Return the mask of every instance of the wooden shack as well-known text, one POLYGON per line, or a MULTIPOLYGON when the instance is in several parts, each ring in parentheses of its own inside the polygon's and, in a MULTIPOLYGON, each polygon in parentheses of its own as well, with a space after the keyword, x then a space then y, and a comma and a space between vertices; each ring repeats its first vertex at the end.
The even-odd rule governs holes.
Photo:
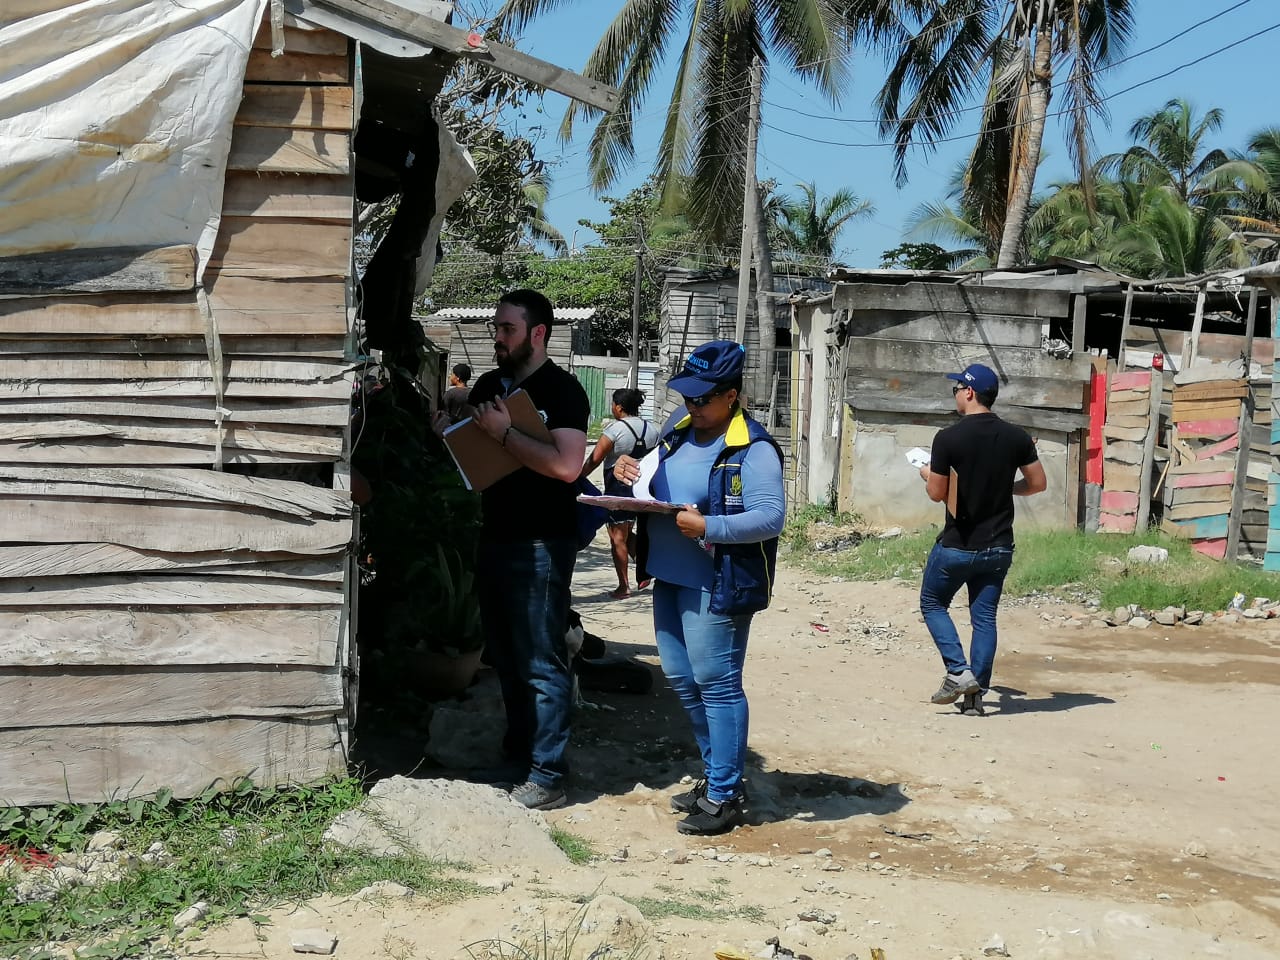
MULTIPOLYGON (((0 804, 101 800, 168 788, 181 797, 247 777, 265 785, 308 780, 344 769, 358 669, 353 635, 353 510, 346 487, 350 398, 360 373, 358 302, 376 302, 384 338, 411 321, 403 293, 420 280, 419 248, 433 250, 440 219, 466 174, 447 168, 453 138, 433 121, 432 103, 454 55, 484 55, 498 66, 608 106, 613 92, 496 44, 478 44, 444 22, 449 5, 429 1, 428 15, 386 0, 288 0, 288 9, 266 0, 196 0, 181 7, 125 4, 103 36, 126 46, 143 32, 153 44, 118 59, 107 42, 96 83, 82 82, 61 102, 16 79, 0 80, 0 142, 33 139, 32 153, 69 139, 83 163, 60 185, 21 173, 34 161, 18 150, 0 162, 0 420, 0 489, 9 532, 0 548, 0 804), (431 197, 393 251, 390 300, 376 284, 358 296, 351 256, 358 177, 387 179, 386 151, 357 146, 357 124, 380 132, 379 140, 435 144, 432 164, 419 163, 417 193, 431 197), (135 95, 120 70, 137 85, 149 63, 161 88, 178 87, 188 103, 180 115, 160 93, 105 114, 89 97, 135 95), (47 124, 80 126, 42 141, 28 124, 38 107, 47 124), (204 108, 227 119, 184 141, 173 132, 205 121, 204 108)), ((29 48, 28 78, 58 69, 68 52, 56 9, 36 17, 0 18, 0 54, 16 57, 29 48)), ((414 188, 403 176, 391 185, 408 195, 414 188)))

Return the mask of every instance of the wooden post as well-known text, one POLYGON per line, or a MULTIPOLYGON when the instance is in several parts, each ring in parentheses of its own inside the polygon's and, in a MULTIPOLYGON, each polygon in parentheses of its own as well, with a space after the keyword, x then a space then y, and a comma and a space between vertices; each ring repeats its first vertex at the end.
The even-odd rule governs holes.
POLYGON ((1134 291, 1131 283, 1126 287, 1125 301, 1120 338, 1116 361, 1117 373, 1123 373, 1125 366, 1125 340, 1131 319, 1134 291))
POLYGON ((637 220, 637 245, 635 251, 635 264, 633 288, 631 344, 630 371, 628 384, 631 389, 638 389, 639 381, 639 350, 641 285, 643 265, 643 248, 640 244, 639 237, 640 224, 637 220))
POLYGON ((1071 340, 1073 355, 1084 353, 1085 345, 1086 320, 1088 303, 1086 293, 1075 294, 1072 313, 1072 336, 1071 340))
POLYGON ((762 80, 762 67, 758 56, 752 62, 747 154, 745 165, 742 234, 741 238, 738 286, 738 296, 735 323, 735 340, 745 346, 747 310, 750 292, 750 279, 752 255, 756 230, 755 219, 757 210, 756 173, 760 108, 760 88, 762 80))
POLYGON ((1247 310, 1245 339, 1243 349, 1243 358, 1244 370, 1242 376, 1246 382, 1250 382, 1250 369, 1252 361, 1252 346, 1255 335, 1255 330, 1258 301, 1258 287, 1251 287, 1247 310))
POLYGON ((1198 289, 1193 326, 1190 336, 1184 342, 1181 369, 1185 370, 1190 368, 1195 362, 1198 356, 1199 339, 1202 331, 1207 291, 1207 284, 1202 284, 1198 289))
POLYGON ((1255 287, 1250 290, 1243 355, 1244 374, 1247 390, 1240 415, 1235 473, 1229 515, 1225 561, 1235 561, 1238 557, 1243 507, 1246 494, 1248 470, 1251 458, 1251 435, 1256 404, 1249 375, 1252 355, 1252 346, 1255 330, 1258 291, 1255 287))
POLYGON ((1144 439, 1139 481, 1140 486, 1135 531, 1141 535, 1146 529, 1150 521, 1150 505, 1152 485, 1151 477, 1154 463, 1154 453, 1158 432, 1163 390, 1163 371, 1152 369, 1151 374, 1149 399, 1150 417, 1147 433, 1144 439))

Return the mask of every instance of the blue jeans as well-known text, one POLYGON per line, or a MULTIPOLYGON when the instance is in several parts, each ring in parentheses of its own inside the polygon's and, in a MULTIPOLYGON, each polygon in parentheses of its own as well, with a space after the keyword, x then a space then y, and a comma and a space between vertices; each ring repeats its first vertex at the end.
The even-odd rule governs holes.
POLYGON ((720 616, 709 612, 710 592, 656 581, 653 596, 655 634, 664 674, 688 713, 703 761, 708 787, 707 798, 717 804, 731 799, 739 793, 745 766, 749 713, 743 685, 743 670, 752 615, 720 616))
POLYGON ((503 745, 509 757, 521 765, 529 763, 529 780, 549 788, 558 788, 568 771, 566 758, 572 705, 572 674, 565 639, 570 601, 570 584, 576 557, 576 544, 570 540, 481 543, 478 567, 482 627, 485 643, 485 661, 494 667, 500 679, 507 720, 507 735, 503 745))
POLYGON ((958 549, 935 544, 926 563, 921 585, 920 608, 927 627, 943 659, 947 672, 954 675, 970 669, 984 690, 989 689, 997 645, 997 609, 1004 582, 1012 561, 1012 547, 995 547, 974 551, 958 549), (960 586, 967 586, 972 632, 970 656, 968 661, 948 609, 960 586))

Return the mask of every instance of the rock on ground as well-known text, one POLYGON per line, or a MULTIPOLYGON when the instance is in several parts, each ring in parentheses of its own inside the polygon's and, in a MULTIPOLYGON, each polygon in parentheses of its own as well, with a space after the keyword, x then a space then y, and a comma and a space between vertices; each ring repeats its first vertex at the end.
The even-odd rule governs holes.
POLYGON ((555 870, 565 867, 568 860, 551 839, 543 815, 517 805, 506 794, 490 786, 447 780, 416 780, 394 776, 376 784, 360 809, 340 814, 326 832, 325 841, 382 855, 410 852, 427 858, 451 862, 500 866, 516 864, 555 870))

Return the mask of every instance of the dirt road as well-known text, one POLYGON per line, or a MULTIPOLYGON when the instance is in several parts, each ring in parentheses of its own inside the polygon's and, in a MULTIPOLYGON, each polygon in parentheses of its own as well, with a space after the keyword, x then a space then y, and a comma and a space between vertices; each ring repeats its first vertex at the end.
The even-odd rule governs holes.
MULTIPOLYGON (((1218 627, 1093 628, 1079 625, 1080 608, 1058 604, 1005 604, 994 688, 986 718, 973 718, 927 702, 943 671, 917 613, 915 584, 828 582, 786 567, 771 609, 755 619, 746 676, 751 706, 750 825, 722 838, 689 841, 677 835, 666 797, 699 768, 683 712, 660 679, 650 696, 587 694, 608 709, 584 709, 575 731, 573 802, 547 819, 591 840, 604 858, 557 876, 522 876, 502 895, 434 911, 395 905, 373 915, 324 901, 302 911, 345 935, 340 956, 455 957, 464 944, 498 935, 517 939, 540 904, 601 893, 664 902, 671 916, 656 920, 655 956, 710 958, 719 944, 757 953, 769 936, 817 960, 865 957, 880 946, 889 960, 978 957, 997 933, 1013 957, 1151 958, 1280 956, 1280 698, 1280 622, 1218 627)), ((585 555, 575 582, 575 607, 614 652, 634 654, 656 664, 647 594, 612 602, 607 553, 598 545, 585 555)), ((281 955, 267 943, 254 947, 228 930, 191 946, 208 953, 281 955)))

